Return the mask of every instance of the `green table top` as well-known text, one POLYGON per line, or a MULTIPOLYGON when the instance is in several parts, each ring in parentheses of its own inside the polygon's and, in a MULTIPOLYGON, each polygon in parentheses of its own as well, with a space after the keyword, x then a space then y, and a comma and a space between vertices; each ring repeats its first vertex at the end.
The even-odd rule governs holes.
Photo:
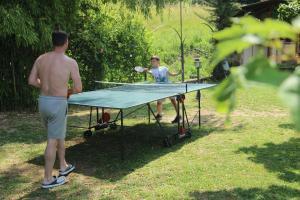
POLYGON ((190 83, 186 84, 182 83, 183 84, 131 84, 114 87, 110 88, 91 91, 75 94, 70 96, 68 103, 72 105, 76 105, 96 107, 103 108, 124 109, 136 106, 145 104, 162 99, 178 95, 209 88, 213 87, 217 84, 196 84, 190 83))

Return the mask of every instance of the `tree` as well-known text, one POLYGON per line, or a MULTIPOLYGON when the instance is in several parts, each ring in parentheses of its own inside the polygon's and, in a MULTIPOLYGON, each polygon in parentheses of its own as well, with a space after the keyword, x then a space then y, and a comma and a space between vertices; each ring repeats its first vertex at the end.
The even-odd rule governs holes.
POLYGON ((38 1, 11 1, 5 0, 0 2, 0 47, 1 51, 0 62, 0 71, 1 75, 0 84, 0 110, 9 109, 15 109, 18 107, 28 107, 35 103, 37 92, 32 90, 27 84, 27 78, 32 66, 32 64, 39 53, 44 52, 51 47, 51 33, 55 24, 59 23, 65 30, 70 31, 74 21, 78 7, 79 1, 68 0, 64 1, 48 1, 44 0, 38 1))
POLYGON ((211 23, 215 24, 217 29, 220 30, 221 30, 231 25, 231 18, 233 17, 239 12, 240 8, 240 4, 238 0, 230 0, 226 1, 218 0, 210 0, 206 1, 202 0, 194 0, 193 3, 196 3, 209 6, 208 7, 209 10, 210 8, 213 14, 213 15, 210 21, 210 23, 211 23))
POLYGON ((300 14, 300 1, 298 0, 290 0, 292 1, 288 1, 279 5, 279 7, 277 11, 278 13, 278 17, 279 19, 290 23, 290 22, 300 14))
POLYGON ((71 40, 70 51, 79 63, 85 89, 94 89, 95 85, 95 80, 101 80, 127 82, 131 82, 142 79, 142 77, 132 71, 133 67, 138 65, 145 66, 148 62, 150 45, 148 41, 147 33, 143 26, 128 10, 124 9, 120 5, 116 5, 97 3, 92 4, 82 5, 79 17, 75 26, 75 30, 80 30, 73 33, 72 34, 73 39, 71 40))
MULTIPOLYGON (((43 0, 19 1, 2 0, 0 3, 0 47, 1 51, 0 62, 0 111, 35 107, 38 91, 33 89, 27 85, 27 79, 33 63, 39 54, 48 51, 52 48, 51 41, 51 33, 55 26, 55 24, 59 24, 62 29, 70 33, 71 43, 71 49, 70 54, 74 54, 80 61, 80 68, 82 71, 87 67, 89 72, 84 79, 91 79, 87 76, 91 74, 103 79, 105 70, 99 69, 99 63, 109 63, 104 61, 114 60, 120 64, 120 67, 125 65, 125 60, 115 59, 124 55, 125 51, 118 51, 119 46, 114 46, 114 51, 111 51, 107 48, 111 48, 114 41, 123 45, 126 41, 129 45, 132 38, 135 43, 140 38, 139 48, 143 45, 147 49, 147 44, 145 44, 145 32, 143 32, 142 27, 130 17, 126 21, 127 16, 121 16, 121 11, 118 19, 116 16, 103 15, 107 20, 110 19, 116 28, 119 27, 118 32, 109 33, 116 38, 108 38, 109 44, 103 54, 99 53, 102 42, 107 39, 101 27, 105 23, 99 23, 101 16, 95 12, 82 15, 85 11, 100 10, 99 4, 103 4, 102 1, 84 0, 55 0, 51 1, 43 0), (102 36, 97 38, 97 34, 102 36), (127 23, 122 24, 123 20, 127 23), (90 22, 96 22, 94 25, 90 22), (85 44, 80 41, 86 41, 85 44), (96 28, 95 24, 99 25, 96 28)), ((132 9, 141 9, 147 14, 147 9, 156 2, 157 8, 164 5, 161 1, 149 1, 146 5, 141 4, 140 0, 138 4, 133 4, 134 1, 120 1, 132 9)), ((138 56, 134 58, 128 59, 134 64, 143 58, 138 56)), ((147 50, 136 48, 136 50, 141 50, 143 55, 147 55, 147 50)), ((86 89, 92 88, 91 84, 86 81, 86 89)), ((116 70, 119 74, 121 70, 116 70)), ((115 29, 111 27, 110 31, 115 29)), ((133 77, 132 73, 129 77, 133 77)), ((128 75, 128 68, 126 72, 128 75)))

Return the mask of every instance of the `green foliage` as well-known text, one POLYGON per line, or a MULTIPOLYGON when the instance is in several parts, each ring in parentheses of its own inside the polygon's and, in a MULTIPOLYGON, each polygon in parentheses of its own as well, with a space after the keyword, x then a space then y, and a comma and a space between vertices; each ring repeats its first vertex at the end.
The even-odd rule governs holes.
POLYGON ((78 6, 79 1, 73 1, 69 0, 65 1, 48 1, 44 0, 38 1, 31 0, 29 1, 1 1, 0 6, 0 47, 1 51, 0 64, 0 72, 1 76, 0 83, 0 110, 15 109, 19 107, 29 107, 34 105, 37 94, 37 92, 27 85, 27 78, 35 58, 41 53, 50 49, 51 45, 51 33, 55 24, 59 23, 63 29, 69 31, 73 24, 78 6))
MULTIPOLYGON (((209 76, 212 70, 209 64, 213 49, 213 44, 211 43, 212 33, 210 29, 203 24, 204 19, 199 19, 198 15, 206 19, 210 18, 210 12, 203 8, 203 6, 195 5, 190 5, 185 3, 183 6, 183 34, 184 38, 185 66, 185 76, 187 80, 192 75, 196 76, 196 69, 194 65, 194 56, 199 54, 202 63, 201 76, 209 76)), ((180 12, 179 5, 169 5, 164 8, 161 14, 157 15, 152 14, 152 17, 148 19, 143 19, 147 30, 151 31, 151 53, 159 55, 164 65, 167 65, 171 71, 177 71, 181 69, 181 61, 179 60, 180 52, 180 39, 174 29, 180 30, 180 12)), ((176 81, 180 81, 182 77, 178 76, 176 77, 171 77, 176 81)))
POLYGON ((165 8, 166 5, 177 3, 180 1, 184 2, 188 1, 187 2, 190 0, 121 0, 123 1, 117 0, 104 0, 104 2, 111 2, 116 3, 118 2, 125 6, 130 10, 137 11, 141 11, 142 14, 147 17, 151 16, 151 8, 152 10, 155 6, 157 13, 161 12, 163 8, 165 8))
MULTIPOLYGON (((270 60, 261 53, 255 56, 247 63, 234 70, 231 76, 223 83, 219 87, 216 91, 215 97, 218 102, 219 110, 225 111, 228 113, 234 109, 236 90, 240 87, 246 87, 251 83, 259 83, 269 85, 279 89, 282 98, 290 109, 297 128, 300 131, 300 104, 300 95, 299 70, 291 74, 286 72, 279 71, 277 64, 270 60)), ((252 45, 256 45, 260 48, 260 52, 262 52, 264 47, 272 47, 280 50, 282 47, 280 40, 282 38, 286 38, 292 40, 296 40, 296 36, 300 32, 299 19, 294 22, 293 26, 287 23, 277 20, 267 19, 262 22, 257 20, 252 17, 242 17, 244 18, 234 20, 234 24, 233 26, 215 34, 215 38, 219 40, 217 47, 213 64, 215 65, 220 61, 224 59, 231 54, 235 52, 241 52, 252 45)))
POLYGON ((299 131, 300 129, 300 82, 300 68, 298 67, 295 72, 295 73, 290 76, 290 77, 286 79, 280 87, 279 93, 283 101, 289 107, 293 117, 296 123, 296 127, 299 131))
POLYGON ((66 30, 70 35, 70 49, 67 53, 78 60, 85 90, 94 89, 94 80, 100 80, 102 79, 120 81, 134 81, 142 78, 132 71, 134 65, 144 65, 149 56, 149 49, 147 33, 140 22, 127 10, 118 4, 112 5, 93 0, 63 1, 59 0, 51 1, 42 0, 42 1, 31 0, 29 1, 1 1, 0 6, 0 45, 1 49, 0 66, 0 110, 8 110, 22 108, 30 108, 35 107, 38 91, 27 85, 27 79, 34 61, 38 55, 51 50, 51 33, 56 24, 60 24, 62 30, 66 30))
POLYGON ((88 90, 95 88, 94 80, 102 80, 130 82, 142 79, 138 74, 133 71, 133 67, 139 65, 145 65, 145 62, 148 61, 149 54, 149 47, 147 33, 140 22, 128 11, 123 9, 118 5, 113 6, 108 4, 95 3, 95 4, 89 4, 90 7, 85 6, 81 9, 79 19, 76 25, 76 29, 81 31, 73 33, 73 39, 71 39, 71 45, 70 49, 72 54, 80 64, 80 69, 82 76, 85 89, 88 90))
POLYGON ((300 1, 298 0, 291 0, 289 1, 288 1, 279 5, 279 8, 277 10, 278 14, 278 18, 281 20, 288 22, 290 22, 300 14, 300 1))
POLYGON ((206 1, 202 0, 198 0, 197 3, 205 5, 207 5, 209 9, 212 9, 213 13, 213 15, 210 20, 210 24, 211 23, 215 24, 217 29, 220 30, 221 30, 231 25, 231 21, 230 18, 235 16, 239 11, 241 6, 239 1, 237 0, 229 0, 225 1, 221 0, 210 0, 206 1))

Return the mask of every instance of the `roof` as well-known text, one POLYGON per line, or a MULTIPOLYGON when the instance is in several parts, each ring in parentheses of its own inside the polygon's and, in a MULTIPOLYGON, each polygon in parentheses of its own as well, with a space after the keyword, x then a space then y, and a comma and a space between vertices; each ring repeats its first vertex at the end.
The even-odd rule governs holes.
MULTIPOLYGON (((268 15, 269 12, 275 10, 278 6, 279 4, 284 2, 284 0, 261 0, 261 1, 249 4, 244 5, 240 8, 242 9, 237 15, 237 16, 241 16, 246 14, 248 13, 255 16, 255 17, 262 18, 263 18, 264 15, 268 15)), ((272 16, 268 16, 266 17, 270 17, 272 16)))
POLYGON ((262 6, 272 6, 272 4, 279 4, 284 2, 284 0, 260 0, 259 2, 251 3, 252 4, 247 4, 242 6, 242 9, 251 9, 262 6))

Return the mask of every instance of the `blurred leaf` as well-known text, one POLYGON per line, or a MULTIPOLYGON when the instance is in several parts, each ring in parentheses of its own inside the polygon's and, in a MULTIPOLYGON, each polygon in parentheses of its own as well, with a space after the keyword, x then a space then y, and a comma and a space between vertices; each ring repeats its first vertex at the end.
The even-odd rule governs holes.
POLYGON ((298 16, 294 21, 293 19, 292 24, 299 32, 300 30, 300 16, 298 16))
POLYGON ((278 71, 274 65, 275 64, 272 64, 270 60, 264 56, 260 55, 251 59, 243 68, 243 72, 247 80, 267 84, 278 87, 289 75, 288 73, 282 71, 278 71))
POLYGON ((297 33, 290 24, 287 23, 279 20, 270 19, 266 19, 263 25, 266 30, 268 30, 268 37, 269 39, 280 38, 290 39, 295 41, 297 37, 297 33))
POLYGON ((217 44, 216 49, 212 63, 213 66, 215 66, 220 62, 226 58, 228 56, 235 52, 240 53, 245 49, 246 49, 253 45, 251 42, 247 41, 242 38, 237 38, 239 39, 235 39, 227 40, 223 41, 217 44))
POLYGON ((285 81, 284 82, 280 88, 279 92, 280 96, 284 103, 288 106, 290 110, 294 121, 296 126, 295 126, 298 131, 300 131, 300 69, 299 69, 285 81))
POLYGON ((222 113, 226 113, 228 114, 234 109, 235 105, 236 99, 235 95, 238 88, 242 86, 240 78, 240 70, 238 69, 236 70, 232 70, 232 74, 229 77, 216 87, 214 95, 214 99, 216 100, 217 106, 217 111, 222 113))
POLYGON ((224 29, 224 30, 214 33, 213 37, 218 40, 222 40, 236 38, 242 36, 244 33, 245 35, 245 30, 244 30, 239 26, 232 26, 232 27, 224 29))
POLYGON ((244 50, 254 45, 277 48, 278 49, 282 47, 280 39, 283 38, 290 39, 295 41, 297 37, 297 33, 294 27, 287 23, 282 21, 271 19, 267 19, 262 22, 250 16, 239 18, 233 18, 234 25, 219 32, 214 34, 215 39, 219 40, 219 43, 217 44, 213 62, 212 61, 212 65, 215 66, 221 61, 230 55, 235 52, 240 53, 244 50))

